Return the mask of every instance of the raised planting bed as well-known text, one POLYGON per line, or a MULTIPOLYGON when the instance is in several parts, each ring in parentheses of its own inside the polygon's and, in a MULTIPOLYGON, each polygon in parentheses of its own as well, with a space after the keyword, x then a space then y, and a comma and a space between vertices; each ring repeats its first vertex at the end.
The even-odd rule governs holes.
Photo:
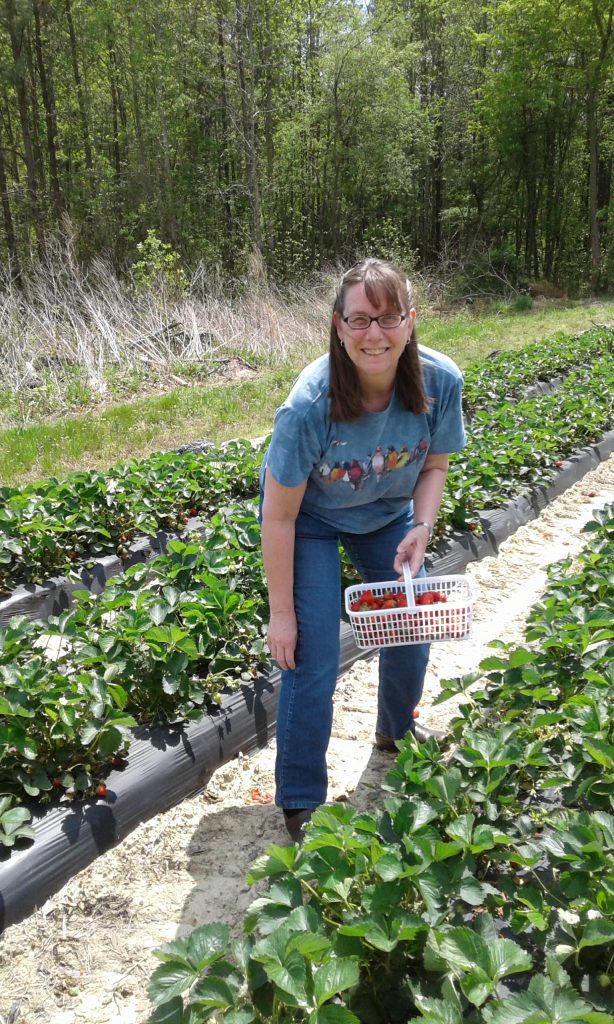
POLYGON ((531 614, 525 646, 503 648, 480 666, 485 683, 476 690, 474 677, 449 683, 448 694, 466 694, 447 745, 406 740, 382 788, 380 810, 370 814, 336 803, 316 810, 302 846, 271 847, 254 864, 248 880, 269 885, 246 911, 243 937, 234 941, 227 926, 206 924, 162 948, 148 991, 155 1008, 150 1024, 206 1021, 213 1005, 224 1020, 258 1023, 303 1021, 378 1024, 425 1019, 432 1024, 524 1024, 571 1021, 583 1024, 613 1024, 614 946, 614 724, 611 717, 614 598, 614 506, 590 523, 591 541, 580 557, 554 568, 545 597, 531 614))
MULTIPOLYGON (((137 823, 194 791, 162 791, 159 803, 140 800, 143 814, 135 820, 128 795, 135 742, 151 742, 134 731, 159 719, 171 738, 182 732, 180 723, 198 720, 206 735, 214 735, 211 724, 231 701, 235 735, 244 735, 241 750, 259 744, 264 733, 255 731, 246 695, 272 678, 263 650, 261 627, 266 617, 265 593, 258 553, 258 532, 254 502, 232 501, 204 522, 193 516, 190 526, 202 532, 198 546, 170 541, 168 557, 134 567, 107 585, 101 599, 81 597, 72 611, 54 615, 46 625, 23 622, 3 637, 0 672, 18 672, 30 699, 32 678, 46 694, 72 694, 69 709, 65 705, 49 728, 68 760, 58 760, 52 744, 35 751, 22 734, 3 737, 0 751, 12 804, 6 807, 4 833, 21 847, 32 800, 37 801, 33 849, 57 807, 39 814, 39 799, 56 802, 60 793, 77 819, 91 820, 99 839, 88 837, 88 826, 71 832, 73 860, 64 857, 64 880, 94 857, 104 834, 112 845, 137 823), (189 589, 205 582, 223 608, 229 600, 241 610, 242 624, 223 618, 211 637, 209 625, 194 620, 194 607, 206 607, 208 598, 189 589), (92 797, 101 784, 109 792, 110 762, 115 757, 122 762, 120 795, 125 809, 118 818, 119 795, 109 817, 106 790, 100 801, 110 831, 101 830, 92 797), (59 659, 51 662, 33 647, 34 642, 54 645, 59 659), (199 569, 212 579, 211 586, 194 571, 200 557, 199 569), (163 591, 182 591, 181 602, 163 591), (235 706, 237 685, 245 702, 235 706), (15 807, 14 801, 25 798, 28 807, 15 807), (245 715, 245 734, 237 723, 245 715)), ((450 520, 429 564, 430 574, 458 572, 470 561, 497 552, 498 544, 521 524, 538 515, 545 504, 613 451, 614 441, 614 432, 555 467, 550 452, 538 462, 540 484, 529 488, 525 472, 516 477, 526 493, 489 512, 487 507, 470 522, 476 530, 458 531, 450 520)), ((41 877, 41 887, 29 890, 28 902, 11 903, 0 877, 0 892, 4 893, 6 924, 21 918, 57 887, 60 857, 47 857, 50 867, 48 883, 42 863, 33 874, 21 863, 24 878, 41 877)), ((342 625, 343 671, 359 656, 346 627, 342 625)), ((266 700, 266 730, 269 735, 276 716, 277 687, 273 681, 266 700)), ((485 436, 482 428, 467 465, 475 466, 485 436)), ((228 742, 218 749, 225 761, 237 755, 228 742)), ((186 774, 176 773, 183 786, 195 784, 186 761, 186 774)), ((12 706, 9 714, 27 724, 28 716, 12 706)), ((608 413, 588 418, 593 432, 608 413)), ((466 519, 465 488, 456 506, 466 519)), ((201 758, 204 765, 225 763, 210 755, 201 758)), ((571 387, 562 402, 568 417, 571 387)), ((514 419, 514 432, 527 413, 520 402, 521 421, 514 419)), ((150 544, 145 557, 157 556, 150 544)), ((140 784, 135 773, 135 791, 140 784)))
MULTIPOLYGON (((212 770, 242 753, 263 746, 271 736, 276 718, 279 676, 275 670, 267 670, 251 682, 242 684, 237 692, 223 695, 220 707, 211 709, 203 718, 179 728, 157 727, 152 733, 146 728, 131 730, 128 760, 118 769, 106 768, 95 777, 94 782, 103 781, 109 793, 103 798, 77 799, 59 806, 38 807, 33 821, 35 841, 24 847, 23 842, 0 867, 0 890, 5 927, 26 917, 50 895, 100 853, 121 840, 135 825, 179 802, 205 785, 212 770)), ((495 553, 499 543, 519 525, 517 518, 504 517, 481 537, 470 536, 471 546, 448 541, 443 557, 451 571, 461 571, 469 560, 495 553)), ((355 646, 349 626, 341 625, 342 648, 340 675, 366 653, 355 646)), ((435 554, 430 574, 439 574, 442 563, 435 554)))

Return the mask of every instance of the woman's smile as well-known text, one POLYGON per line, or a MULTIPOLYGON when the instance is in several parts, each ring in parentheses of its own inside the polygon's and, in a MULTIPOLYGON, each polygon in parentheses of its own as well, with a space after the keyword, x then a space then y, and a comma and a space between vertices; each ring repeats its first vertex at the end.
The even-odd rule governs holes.
POLYGON ((388 391, 392 386, 396 373, 398 361, 405 348, 412 330, 415 318, 415 311, 398 310, 385 304, 374 306, 367 297, 364 284, 360 283, 347 288, 344 315, 335 314, 335 323, 338 336, 348 356, 354 364, 366 392, 371 392, 375 386, 376 391, 388 391), (395 327, 382 327, 375 318, 404 313, 404 319, 395 327), (368 326, 357 329, 350 326, 347 319, 362 316, 371 321, 368 326))

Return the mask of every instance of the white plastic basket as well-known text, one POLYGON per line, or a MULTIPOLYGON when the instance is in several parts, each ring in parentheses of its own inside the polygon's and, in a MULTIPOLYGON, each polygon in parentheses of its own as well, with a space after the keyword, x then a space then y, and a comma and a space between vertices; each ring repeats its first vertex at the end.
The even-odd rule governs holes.
POLYGON ((474 599, 473 581, 465 576, 457 575, 412 578, 408 564, 404 562, 404 581, 397 580, 351 586, 345 590, 345 606, 357 646, 361 648, 370 648, 468 639, 471 635, 474 599), (388 592, 392 595, 406 594, 407 607, 353 611, 352 606, 369 590, 374 598, 382 599, 388 592), (440 595, 433 603, 421 604, 420 600, 425 594, 440 595))

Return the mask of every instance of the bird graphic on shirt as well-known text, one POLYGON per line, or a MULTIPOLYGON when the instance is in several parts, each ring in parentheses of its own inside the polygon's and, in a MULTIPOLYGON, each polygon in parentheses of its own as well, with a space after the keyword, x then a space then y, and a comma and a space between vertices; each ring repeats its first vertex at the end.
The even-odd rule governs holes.
POLYGON ((409 453, 407 448, 404 444, 398 453, 396 463, 396 469, 402 468, 406 465, 409 460, 409 453))
POLYGON ((390 472, 397 468, 399 456, 399 454, 394 447, 389 447, 386 457, 386 471, 390 472))
POLYGON ((363 468, 358 460, 354 458, 349 466, 348 475, 350 484, 355 490, 359 488, 362 479, 364 475, 364 471, 363 468))
POLYGON ((372 468, 374 473, 379 477, 384 473, 385 465, 385 456, 382 448, 378 446, 372 458, 372 468))

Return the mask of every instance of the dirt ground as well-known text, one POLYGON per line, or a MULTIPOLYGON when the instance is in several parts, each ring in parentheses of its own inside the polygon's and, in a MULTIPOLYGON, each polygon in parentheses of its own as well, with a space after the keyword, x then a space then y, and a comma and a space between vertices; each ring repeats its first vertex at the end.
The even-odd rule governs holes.
MULTIPOLYGON (((240 757, 217 771, 205 791, 138 827, 115 849, 100 857, 25 921, 6 930, 0 938, 0 1024, 145 1024, 148 1017, 147 982, 158 962, 151 951, 200 924, 223 920, 239 932, 246 909, 257 893, 244 882, 251 863, 270 843, 287 841, 279 810, 272 805, 274 745, 247 757, 240 757)), ((594 510, 614 501, 614 460, 613 456, 550 505, 536 521, 525 526, 501 545, 499 555, 468 566, 478 591, 474 635, 469 643, 434 644, 425 693, 421 706, 421 722, 442 727, 454 712, 451 703, 432 708, 440 681, 477 668, 492 639, 522 642, 526 613, 544 589, 546 565, 579 551, 583 543, 582 528, 594 510)), ((377 796, 377 787, 391 763, 391 756, 372 748, 377 680, 377 658, 355 664, 339 683, 335 700, 335 721, 329 753, 330 800, 347 799, 359 808, 369 807, 377 796)))

